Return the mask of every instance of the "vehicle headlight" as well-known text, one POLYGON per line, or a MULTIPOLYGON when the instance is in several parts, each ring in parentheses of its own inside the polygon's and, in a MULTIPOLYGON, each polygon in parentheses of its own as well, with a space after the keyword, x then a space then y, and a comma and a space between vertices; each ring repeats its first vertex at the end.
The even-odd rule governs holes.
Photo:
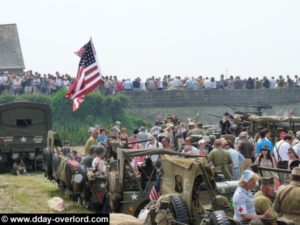
POLYGON ((29 153, 29 157, 30 159, 34 159, 35 157, 35 153, 33 152, 34 153, 29 153))
POLYGON ((19 157, 19 153, 13 153, 12 155, 12 159, 17 159, 19 157))

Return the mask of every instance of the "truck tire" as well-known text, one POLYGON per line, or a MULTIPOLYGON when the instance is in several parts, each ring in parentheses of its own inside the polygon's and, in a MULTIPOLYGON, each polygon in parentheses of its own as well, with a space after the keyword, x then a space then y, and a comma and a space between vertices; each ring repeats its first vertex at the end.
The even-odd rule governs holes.
POLYGON ((176 221, 186 224, 190 224, 188 209, 186 204, 182 197, 178 195, 172 195, 171 198, 171 203, 173 211, 175 218, 176 221))
POLYGON ((57 181, 59 180, 57 173, 58 168, 60 164, 60 158, 58 153, 54 153, 52 157, 52 174, 53 178, 57 181))
POLYGON ((49 151, 48 148, 45 148, 43 151, 43 168, 45 171, 45 175, 49 178, 47 179, 52 179, 52 159, 49 151))
POLYGON ((227 217, 227 216, 223 210, 216 210, 218 211, 214 211, 210 214, 209 218, 209 222, 208 225, 229 225, 231 224, 228 218, 227 217))

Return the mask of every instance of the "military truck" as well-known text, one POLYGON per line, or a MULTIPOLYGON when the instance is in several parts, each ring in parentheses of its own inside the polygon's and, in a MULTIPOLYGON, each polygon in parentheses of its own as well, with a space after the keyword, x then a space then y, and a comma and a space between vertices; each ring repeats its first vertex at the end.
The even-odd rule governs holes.
POLYGON ((46 104, 27 102, 13 102, 15 103, 1 104, 0 107, 0 172, 5 171, 5 168, 11 167, 15 160, 21 157, 28 169, 32 169, 34 170, 42 168, 42 153, 43 149, 46 145, 47 132, 52 128, 52 118, 50 106, 46 104))
POLYGON ((291 131, 295 134, 299 129, 300 131, 300 117, 296 117, 292 116, 290 117, 276 116, 257 116, 253 115, 248 117, 249 125, 249 131, 248 133, 252 136, 253 136, 257 133, 260 128, 269 128, 271 131, 271 138, 273 142, 276 142, 275 138, 279 137, 280 132, 284 131, 286 132, 291 131))

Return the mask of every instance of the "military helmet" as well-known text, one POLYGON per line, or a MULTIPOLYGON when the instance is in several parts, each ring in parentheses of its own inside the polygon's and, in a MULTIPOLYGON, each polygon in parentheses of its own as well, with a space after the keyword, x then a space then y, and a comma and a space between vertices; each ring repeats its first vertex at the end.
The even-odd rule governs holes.
POLYGON ((97 154, 101 154, 105 152, 106 150, 106 148, 102 145, 98 145, 100 146, 96 146, 95 149, 95 153, 97 154))
POLYGON ((95 149, 96 145, 91 145, 89 149, 89 154, 94 154, 95 153, 95 149))
POLYGON ((230 207, 230 202, 227 197, 220 195, 218 195, 214 198, 216 198, 216 201, 214 202, 212 202, 213 207, 215 208, 219 208, 219 207, 223 208, 230 207))

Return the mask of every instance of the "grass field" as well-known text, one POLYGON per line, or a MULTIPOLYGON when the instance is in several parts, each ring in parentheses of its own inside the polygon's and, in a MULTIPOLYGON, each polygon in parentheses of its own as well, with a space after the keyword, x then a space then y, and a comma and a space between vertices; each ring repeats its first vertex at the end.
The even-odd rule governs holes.
MULTIPOLYGON (((50 181, 46 179, 42 173, 37 174, 30 174, 15 176, 8 174, 0 174, 0 213, 52 213, 52 212, 48 205, 48 200, 54 197, 59 197, 59 191, 57 187, 50 181)), ((67 209, 62 213, 92 213, 92 212, 82 207, 72 200, 67 197, 64 197, 67 209)))

